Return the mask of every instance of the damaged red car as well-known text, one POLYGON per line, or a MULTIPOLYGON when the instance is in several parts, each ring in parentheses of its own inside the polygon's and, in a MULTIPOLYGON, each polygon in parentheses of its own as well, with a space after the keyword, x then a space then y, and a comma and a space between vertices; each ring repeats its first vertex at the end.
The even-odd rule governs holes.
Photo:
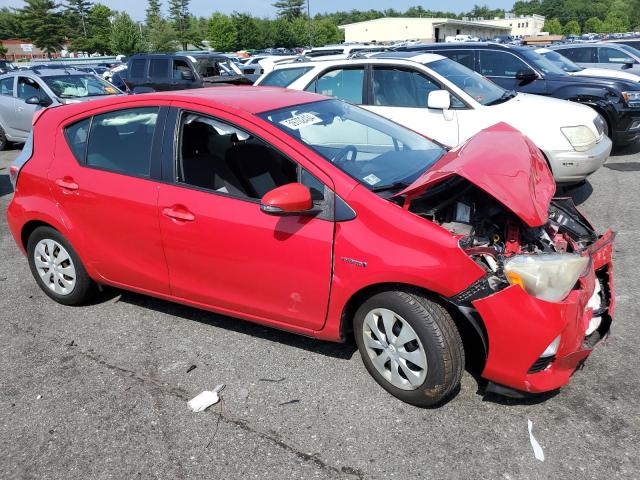
POLYGON ((555 184, 541 152, 523 135, 505 124, 494 125, 450 152, 422 136, 363 109, 310 93, 273 88, 224 87, 115 98, 45 110, 34 119, 33 135, 10 170, 16 192, 6 214, 12 234, 27 258, 36 282, 51 299, 69 305, 84 303, 102 284, 131 290, 325 340, 344 341, 353 332, 366 369, 383 388, 403 401, 420 406, 435 405, 454 393, 466 365, 461 333, 474 335, 485 350, 482 374, 493 390, 505 394, 546 392, 561 387, 609 331, 614 309, 612 270, 613 232, 599 234, 568 198, 554 198, 555 184))

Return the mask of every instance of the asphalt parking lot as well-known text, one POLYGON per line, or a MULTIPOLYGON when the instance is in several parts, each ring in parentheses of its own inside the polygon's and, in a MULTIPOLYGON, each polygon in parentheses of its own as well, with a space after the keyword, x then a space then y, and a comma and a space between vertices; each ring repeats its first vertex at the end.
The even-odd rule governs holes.
POLYGON ((640 478, 640 399, 638 342, 640 237, 640 148, 616 154, 583 186, 570 192, 598 228, 612 227, 618 233, 615 253, 617 313, 611 337, 592 354, 585 366, 559 394, 521 401, 482 394, 477 379, 465 372, 459 394, 437 409, 419 409, 400 402, 379 387, 365 371, 353 342, 343 345, 321 342, 127 292, 107 290, 91 305, 73 308, 55 304, 39 290, 7 228, 4 213, 12 195, 7 166, 19 151, 0 152, 0 398, 0 478, 117 478, 270 478, 408 478, 567 479, 640 478), (225 382, 224 401, 203 413, 192 413, 186 405, 190 397, 225 382), (527 431, 528 418, 546 457, 544 463, 535 459, 527 431))

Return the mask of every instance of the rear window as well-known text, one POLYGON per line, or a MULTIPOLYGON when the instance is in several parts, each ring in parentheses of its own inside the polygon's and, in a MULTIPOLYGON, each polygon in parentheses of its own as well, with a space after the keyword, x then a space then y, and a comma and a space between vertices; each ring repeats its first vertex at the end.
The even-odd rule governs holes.
POLYGON ((145 64, 146 60, 142 59, 137 59, 132 61, 130 71, 130 77, 143 77, 144 75, 145 64))
POLYGON ((261 86, 271 86, 286 87, 288 86, 306 73, 311 70, 312 67, 300 67, 296 68, 293 68, 274 70, 268 74, 260 83, 261 86))
POLYGON ((149 77, 152 78, 163 79, 169 77, 169 59, 151 59, 149 67, 149 77))

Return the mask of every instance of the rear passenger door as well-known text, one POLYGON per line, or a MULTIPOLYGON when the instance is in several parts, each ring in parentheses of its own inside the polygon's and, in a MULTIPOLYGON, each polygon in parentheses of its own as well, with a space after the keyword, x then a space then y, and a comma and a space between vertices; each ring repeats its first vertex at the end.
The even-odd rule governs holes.
POLYGON ((0 123, 10 136, 16 136, 16 131, 12 124, 12 120, 14 116, 14 88, 15 76, 10 76, 0 80, 0 123))
POLYGON ((517 79, 518 72, 525 70, 531 70, 536 71, 531 66, 513 53, 508 51, 484 49, 478 49, 478 72, 493 81, 497 84, 508 90, 515 90, 521 92, 545 95, 547 91, 546 81, 538 75, 538 79, 531 81, 523 82, 517 79))
POLYGON ((428 93, 444 88, 440 83, 423 72, 408 68, 389 65, 373 65, 371 73, 371 99, 369 104, 363 107, 370 110, 442 143, 451 146, 457 145, 459 141, 459 130, 457 114, 455 110, 450 109, 446 111, 427 108, 428 93))
POLYGON ((601 66, 598 64, 597 51, 597 47, 575 47, 573 48, 567 48, 557 49, 558 52, 579 65, 583 67, 596 68, 606 68, 606 66, 601 66))
POLYGON ((55 159, 48 174, 53 194, 68 222, 74 245, 78 245, 83 262, 89 264, 107 283, 152 293, 169 294, 169 287, 167 269, 161 242, 157 211, 158 181, 160 174, 160 152, 163 128, 167 108, 148 102, 133 107, 116 110, 103 109, 91 117, 84 115, 73 118, 61 125, 59 136, 55 144, 55 159))
POLYGON ((629 71, 631 73, 637 73, 638 67, 638 62, 632 58, 630 54, 621 49, 601 46, 603 47, 598 47, 598 59, 599 63, 598 67, 605 68, 629 71), (632 60, 631 67, 627 61, 627 60, 632 60))

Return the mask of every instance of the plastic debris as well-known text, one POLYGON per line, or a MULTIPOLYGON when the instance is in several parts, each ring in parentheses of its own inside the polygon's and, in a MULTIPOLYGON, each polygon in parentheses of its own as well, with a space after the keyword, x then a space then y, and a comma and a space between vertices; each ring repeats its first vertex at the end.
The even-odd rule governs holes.
POLYGON ((36 399, 38 399, 38 400, 42 398, 42 395, 37 395, 36 399))
POLYGON ((188 402, 188 406, 195 412, 200 412, 205 410, 211 406, 219 402, 220 399, 219 394, 225 387, 224 383, 215 387, 212 391, 204 391, 199 394, 188 402))
POLYGON ((543 450, 539 443, 535 438, 532 433, 532 422, 528 418, 528 429, 530 442, 533 449, 535 458, 540 461, 544 461, 545 458, 543 450))

